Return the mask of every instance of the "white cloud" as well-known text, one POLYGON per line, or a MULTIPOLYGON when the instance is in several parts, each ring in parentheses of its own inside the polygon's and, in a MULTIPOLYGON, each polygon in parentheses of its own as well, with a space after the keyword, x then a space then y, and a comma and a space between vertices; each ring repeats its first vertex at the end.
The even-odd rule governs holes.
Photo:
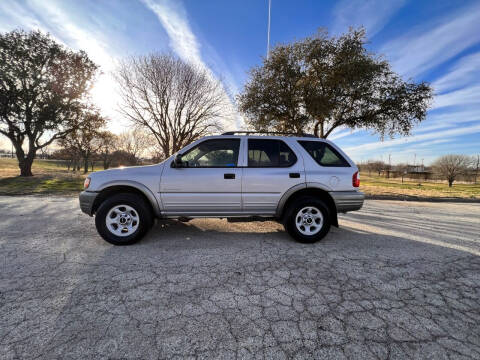
POLYGON ((333 33, 341 33, 348 30, 349 26, 355 26, 353 27, 363 26, 367 29, 367 37, 371 38, 383 28, 396 11, 402 7, 406 1, 404 0, 392 0, 388 1, 380 0, 341 0, 334 9, 334 14, 335 18, 333 28, 333 33))
POLYGON ((29 29, 38 29, 46 33, 50 30, 42 23, 27 9, 23 6, 17 3, 5 1, 1 1, 0 4, 0 27, 1 31, 10 31, 19 27, 19 25, 24 28, 29 29))
POLYGON ((480 108, 476 107, 469 109, 464 109, 463 107, 460 109, 454 109, 447 112, 442 109, 441 112, 431 114, 430 112, 427 116, 427 120, 424 121, 417 126, 414 131, 415 135, 434 131, 435 130, 450 128, 455 128, 459 126, 465 126, 466 123, 472 123, 480 121, 480 108))
POLYGON ((457 105, 478 104, 480 104, 480 85, 473 85, 475 86, 466 87, 459 90, 454 91, 444 94, 436 96, 432 108, 433 109, 457 105))
POLYGON ((447 123, 455 126, 457 124, 469 122, 480 121, 480 107, 476 106, 477 107, 467 108, 456 109, 452 111, 430 114, 428 116, 428 123, 431 124, 447 123))
POLYGON ((460 10, 450 14, 448 18, 441 19, 440 21, 416 28, 403 36, 392 41, 383 46, 381 52, 387 55, 392 61, 394 69, 403 75, 412 76, 418 75, 440 64, 480 41, 480 33, 479 29, 480 17, 480 6, 477 2, 475 5, 460 10))
MULTIPOLYGON (((189 24, 187 14, 180 2, 173 2, 169 0, 141 0, 149 9, 155 13, 168 35, 170 40, 170 45, 176 54, 185 61, 189 62, 206 70, 210 73, 213 78, 216 78, 213 71, 207 66, 202 58, 200 41, 198 41, 189 24)), ((236 112, 235 105, 226 90, 225 96, 230 104, 230 112, 234 114, 232 119, 223 119, 224 127, 229 128, 235 127, 240 128, 244 127, 244 123, 243 118, 236 112)), ((237 87, 234 83, 231 76, 227 73, 226 77, 229 82, 229 88, 235 91, 237 87)))
POLYGON ((469 134, 480 133, 480 125, 473 125, 470 126, 445 130, 418 135, 413 135, 407 138, 401 138, 384 141, 379 141, 345 148, 346 153, 355 153, 356 155, 367 154, 379 149, 392 148, 398 146, 422 142, 426 140, 437 140, 435 139, 443 140, 462 135, 469 134))
POLYGON ((471 83, 480 78, 480 51, 462 58, 452 67, 450 72, 436 80, 432 85, 437 92, 440 93, 450 90, 454 90, 471 83))
POLYGON ((342 127, 338 127, 340 128, 335 129, 329 137, 329 140, 337 140, 343 138, 347 136, 353 135, 353 134, 358 132, 362 130, 360 129, 353 129, 342 127))
POLYGON ((93 31, 87 31, 85 26, 80 26, 75 23, 70 15, 62 10, 61 6, 57 3, 51 1, 33 0, 27 1, 32 8, 36 9, 38 14, 40 14, 44 23, 48 24, 51 29, 54 29, 54 35, 64 40, 70 46, 86 51, 94 62, 101 65, 104 70, 111 70, 114 66, 114 60, 111 54, 113 50, 108 47, 105 41, 100 40, 102 39, 100 34, 93 31))
MULTIPOLYGON (((0 2, 0 9, 12 23, 8 23, 9 30, 20 27, 29 30, 40 30, 51 35, 56 41, 68 47, 86 51, 89 56, 100 68, 101 72, 91 92, 93 102, 101 109, 102 114, 108 117, 112 120, 110 127, 112 131, 118 132, 122 130, 115 121, 118 117, 116 107, 119 99, 115 91, 116 84, 111 75, 111 71, 114 69, 117 52, 109 46, 108 42, 100 31, 95 31, 95 25, 83 23, 80 25, 75 22, 72 14, 62 8, 63 3, 55 1, 28 0, 24 5, 9 2, 0 2)), ((3 23, 3 16, 0 15, 0 19, 3 23)))
POLYGON ((180 57, 184 60, 193 63, 202 67, 207 68, 201 59, 200 45, 190 27, 185 10, 178 2, 176 3, 166 0, 155 1, 153 0, 142 0, 147 7, 155 13, 170 38, 170 45, 177 54, 180 57))

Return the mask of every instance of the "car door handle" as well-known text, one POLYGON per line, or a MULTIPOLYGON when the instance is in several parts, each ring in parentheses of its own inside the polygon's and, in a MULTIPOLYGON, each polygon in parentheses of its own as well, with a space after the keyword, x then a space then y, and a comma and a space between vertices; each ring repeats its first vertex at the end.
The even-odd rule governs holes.
POLYGON ((225 173, 224 175, 224 179, 235 179, 235 174, 233 173, 225 173))
POLYGON ((289 177, 292 178, 300 178, 300 173, 289 173, 289 177))

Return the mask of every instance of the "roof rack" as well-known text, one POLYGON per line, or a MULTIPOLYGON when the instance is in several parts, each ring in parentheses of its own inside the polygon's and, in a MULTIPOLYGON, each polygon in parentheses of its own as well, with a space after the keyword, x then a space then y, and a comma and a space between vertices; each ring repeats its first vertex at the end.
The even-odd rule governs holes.
POLYGON ((285 132, 264 131, 229 131, 221 134, 222 135, 232 135, 243 134, 247 135, 254 134, 259 134, 280 135, 297 136, 300 137, 309 137, 316 138, 318 137, 312 134, 301 133, 285 132))

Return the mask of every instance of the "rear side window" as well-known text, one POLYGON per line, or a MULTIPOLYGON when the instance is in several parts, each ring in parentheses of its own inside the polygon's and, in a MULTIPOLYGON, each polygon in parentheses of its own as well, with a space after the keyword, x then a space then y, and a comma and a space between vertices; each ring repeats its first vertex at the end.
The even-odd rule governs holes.
POLYGON ((297 160, 296 156, 286 143, 280 140, 268 139, 248 139, 248 167, 291 167, 297 160))
POLYGON ((349 163, 346 160, 339 152, 327 143, 318 141, 299 141, 300 145, 309 153, 316 162, 322 166, 329 167, 350 167, 349 163))

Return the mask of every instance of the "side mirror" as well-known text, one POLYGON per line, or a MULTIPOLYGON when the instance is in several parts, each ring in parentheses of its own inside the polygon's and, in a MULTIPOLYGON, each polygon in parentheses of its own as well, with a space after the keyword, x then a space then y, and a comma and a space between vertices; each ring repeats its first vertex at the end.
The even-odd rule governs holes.
POLYGON ((182 154, 177 154, 175 157, 173 162, 172 163, 172 167, 179 168, 185 167, 185 163, 182 160, 182 154))

